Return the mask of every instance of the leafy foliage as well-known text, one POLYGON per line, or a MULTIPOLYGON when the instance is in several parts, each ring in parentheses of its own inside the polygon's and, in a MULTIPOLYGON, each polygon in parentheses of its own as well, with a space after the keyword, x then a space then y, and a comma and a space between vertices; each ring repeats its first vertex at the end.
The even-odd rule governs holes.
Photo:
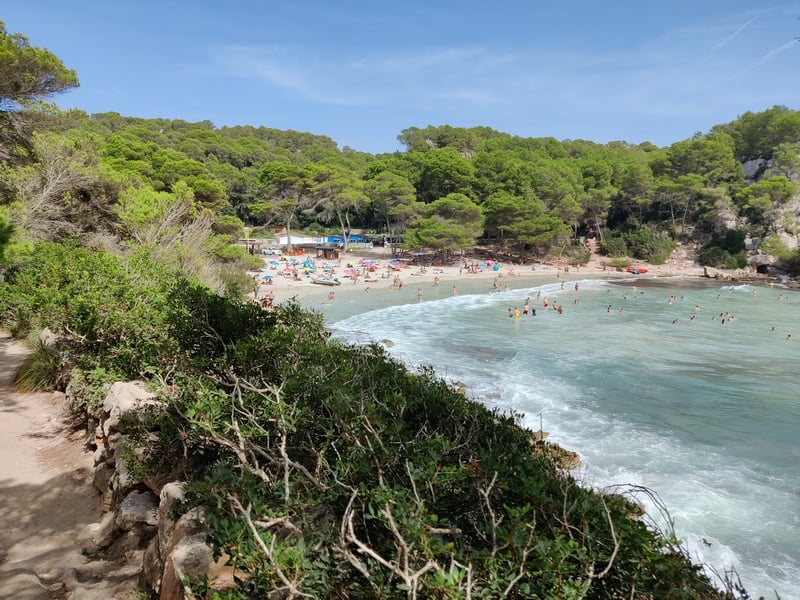
POLYGON ((0 20, 0 108, 8 110, 8 103, 25 103, 43 96, 65 91, 79 84, 75 71, 66 69, 58 58, 47 50, 31 46, 27 38, 20 34, 10 34, 6 29, 4 23, 0 20))
POLYGON ((32 125, 37 119, 36 115, 22 109, 31 108, 33 103, 56 93, 66 91, 78 85, 78 79, 75 71, 67 69, 58 57, 47 50, 33 46, 23 34, 7 32, 4 22, 0 21, 0 160, 10 160, 24 157, 30 149, 30 136, 32 132, 32 125))
MULTIPOLYGON (((485 243, 543 255, 558 253, 568 240, 594 232, 613 238, 624 234, 629 219, 685 242, 708 243, 722 225, 738 218, 753 235, 762 236, 771 228, 793 233, 797 228, 787 202, 797 190, 793 178, 797 161, 794 111, 771 109, 661 149, 648 144, 635 146, 619 142, 601 145, 581 140, 559 141, 549 138, 519 138, 485 128, 426 127, 404 129, 399 139, 408 146, 408 152, 372 156, 347 149, 339 151, 333 141, 323 136, 249 127, 216 128, 210 123, 124 117, 111 113, 72 118, 70 134, 81 149, 97 152, 94 163, 80 163, 80 153, 51 141, 51 147, 73 153, 72 165, 85 164, 86 168, 66 171, 75 176, 64 195, 51 196, 43 206, 71 208, 79 206, 101 211, 100 219, 84 219, 85 226, 68 232, 88 244, 100 235, 118 236, 124 245, 143 233, 130 209, 134 199, 164 208, 164 198, 192 197, 192 215, 209 220, 204 227, 233 240, 243 227, 283 227, 288 235, 299 229, 323 233, 334 229, 342 233, 357 228, 407 240, 406 247, 436 249, 485 243), (464 196, 477 205, 484 219, 481 231, 444 239, 426 210, 452 194, 464 196), (776 161, 761 173, 772 177, 745 185, 741 160, 743 144, 768 146, 776 161), (747 121, 767 123, 772 131, 765 139, 746 141, 759 133, 747 121), (94 204, 75 203, 89 197, 94 204)), ((627 240, 629 252, 660 261, 669 245, 652 240, 627 240)), ((190 273, 220 291, 229 275, 218 275, 202 261, 190 273)), ((182 244, 182 251, 188 255, 194 246, 213 253, 219 263, 235 266, 216 243, 182 244)), ((8 195, 19 201, 22 182, 34 180, 34 173, 0 178, 11 183, 8 195)))
POLYGON ((663 264, 672 252, 675 246, 671 238, 664 232, 657 231, 647 224, 639 225, 631 219, 616 235, 605 238, 602 244, 602 249, 606 255, 614 257, 630 256, 642 260, 647 260, 653 264, 663 264))
POLYGON ((450 252, 466 246, 474 245, 482 230, 484 219, 479 207, 463 194, 452 193, 427 206, 423 217, 408 229, 406 245, 411 248, 418 247, 427 247, 446 252, 450 252))
POLYGON ((90 358, 121 374, 137 378, 165 348, 167 341, 162 330, 164 295, 161 277, 167 277, 157 264, 147 261, 137 264, 135 258, 127 263, 105 252, 91 251, 73 244, 64 245, 48 242, 37 244, 34 251, 24 263, 7 271, 5 284, 0 289, 0 323, 15 335, 24 336, 37 327, 58 325, 57 333, 69 339, 75 358, 90 358), (137 270, 132 278, 131 267, 137 270))
MULTIPOLYGON (((201 339, 213 330, 216 347, 182 343, 197 373, 178 382, 169 429, 188 426, 184 443, 191 456, 202 450, 205 468, 197 468, 192 500, 218 507, 207 521, 217 550, 225 550, 243 577, 238 597, 261 596, 278 589, 317 596, 380 597, 498 597, 513 590, 513 597, 565 597, 572 593, 601 598, 631 590, 668 592, 682 598, 716 598, 716 593, 678 549, 629 517, 626 503, 582 489, 544 453, 539 454, 531 433, 518 425, 513 415, 503 415, 463 397, 425 369, 415 374, 387 358, 380 347, 348 347, 328 340, 320 322, 313 323, 293 306, 279 307, 271 322, 253 323, 248 315, 246 329, 222 305, 212 312, 202 299, 200 314, 213 315, 195 330, 201 339), (281 321, 298 335, 287 335, 281 321)), ((179 302, 177 314, 189 314, 198 303, 199 289, 179 302)), ((152 454, 161 455, 176 448, 160 448, 152 454)))
POLYGON ((730 230, 723 236, 718 236, 712 239, 710 243, 704 247, 700 254, 699 259, 701 265, 710 266, 717 268, 734 269, 743 268, 746 264, 746 259, 744 255, 745 243, 745 232, 741 230, 730 230))

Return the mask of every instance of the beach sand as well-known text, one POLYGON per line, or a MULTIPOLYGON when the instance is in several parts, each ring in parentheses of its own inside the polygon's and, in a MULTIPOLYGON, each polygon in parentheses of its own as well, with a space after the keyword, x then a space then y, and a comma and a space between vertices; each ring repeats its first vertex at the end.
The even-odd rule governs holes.
POLYGON ((391 255, 380 250, 360 250, 342 254, 338 260, 319 260, 309 255, 294 258, 299 262, 312 258, 318 272, 329 266, 342 285, 328 286, 312 283, 312 276, 298 273, 298 277, 282 274, 287 264, 286 256, 279 261, 274 256, 266 257, 264 270, 248 273, 258 285, 248 298, 261 302, 268 295, 272 295, 274 304, 294 299, 306 308, 329 302, 328 297, 332 291, 337 300, 362 296, 358 303, 367 311, 373 297, 375 307, 386 306, 386 294, 391 293, 396 304, 421 301, 439 298, 454 293, 470 293, 517 288, 542 283, 567 282, 590 278, 625 279, 677 276, 686 277, 703 277, 704 271, 688 251, 679 248, 664 265, 651 265, 643 261, 635 261, 632 266, 648 269, 646 273, 635 275, 606 266, 608 259, 595 253, 587 265, 581 267, 543 263, 515 264, 500 261, 496 265, 468 258, 458 264, 424 269, 407 263, 401 268, 396 270, 389 267, 391 255), (350 264, 362 272, 355 280, 344 274, 350 264), (376 269, 370 273, 361 266, 364 259, 376 262, 376 269), (465 262, 483 266, 477 270, 464 269, 465 262), (399 277, 403 287, 394 286, 395 277, 399 277), (265 275, 269 277, 269 284, 264 279, 265 275))

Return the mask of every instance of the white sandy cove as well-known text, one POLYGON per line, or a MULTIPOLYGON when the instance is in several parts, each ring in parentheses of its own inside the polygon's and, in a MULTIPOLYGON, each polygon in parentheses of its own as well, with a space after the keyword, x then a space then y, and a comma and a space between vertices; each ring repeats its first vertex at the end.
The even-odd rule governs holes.
MULTIPOLYGON (((605 257, 594 254, 587 265, 580 267, 541 263, 518 265, 500 261, 498 269, 484 260, 465 259, 451 266, 421 268, 407 263, 400 269, 390 268, 391 255, 378 251, 348 252, 336 260, 320 260, 310 255, 294 257, 297 268, 297 277, 285 272, 289 257, 265 256, 265 270, 249 272, 257 284, 248 298, 261 302, 269 294, 276 303, 295 297, 299 300, 313 300, 326 297, 331 292, 337 295, 389 289, 397 285, 394 278, 399 277, 405 291, 415 291, 421 286, 428 288, 438 279, 439 285, 445 288, 458 287, 460 281, 485 280, 490 288, 496 280, 499 289, 509 284, 510 278, 525 277, 542 277, 571 280, 589 277, 627 277, 631 275, 604 266, 605 257), (331 269, 342 285, 328 286, 312 283, 313 277, 323 273, 330 273, 331 269), (316 271, 313 275, 305 275, 300 265, 306 259, 313 259, 316 271), (369 271, 361 265, 364 258, 378 264, 374 271, 369 271), (359 272, 355 281, 345 273, 349 268, 359 272), (469 263, 480 268, 465 268, 469 263), (269 277, 269 284, 264 279, 265 275, 269 277)), ((695 264, 686 251, 680 247, 665 265, 654 266, 642 261, 636 261, 632 266, 647 268, 647 277, 670 276, 703 276, 703 269, 695 264)))

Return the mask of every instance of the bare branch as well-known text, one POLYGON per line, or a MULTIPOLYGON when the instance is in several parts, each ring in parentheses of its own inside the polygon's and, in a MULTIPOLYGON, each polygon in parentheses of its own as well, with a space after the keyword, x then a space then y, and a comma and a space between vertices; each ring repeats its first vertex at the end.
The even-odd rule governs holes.
POLYGON ((604 498, 601 496, 600 498, 604 508, 609 526, 614 546, 613 550, 605 569, 593 578, 600 579, 606 576, 612 567, 612 566, 620 547, 620 542, 616 534, 614 524, 609 510, 604 498))
POLYGON ((494 557, 508 545, 506 544, 499 548, 497 541, 497 531, 504 518, 503 516, 497 517, 492 505, 490 496, 497 481, 498 473, 495 471, 491 480, 487 486, 478 489, 479 494, 483 500, 482 506, 482 510, 484 509, 488 512, 489 518, 492 549, 491 556, 494 557))
MULTIPOLYGON (((249 503, 245 509, 239 499, 229 494, 228 499, 235 511, 239 513, 244 519, 255 541, 270 562, 276 574, 284 586, 273 591, 287 591, 286 599, 301 598, 299 597, 311 598, 315 597, 300 590, 302 582, 296 579, 290 580, 275 559, 275 535, 271 536, 269 546, 264 540, 258 530, 257 524, 266 529, 279 525, 286 525, 290 523, 287 517, 275 519, 265 522, 260 521, 256 522, 251 517, 252 507, 249 503)), ((299 532, 295 525, 290 525, 294 531, 299 532)))
POLYGON ((528 536, 519 561, 518 571, 516 575, 509 583, 503 593, 503 597, 508 597, 514 587, 525 574, 527 560, 529 555, 533 550, 534 544, 535 522, 528 525, 528 536))
POLYGON ((428 559, 420 568, 415 570, 411 564, 414 553, 412 548, 404 538, 397 525, 388 502, 380 512, 385 518, 394 539, 397 555, 394 560, 388 560, 357 537, 353 523, 355 513, 354 504, 358 493, 356 489, 352 494, 343 518, 340 533, 341 550, 350 563, 369 580, 370 578, 369 570, 347 547, 352 544, 359 553, 367 556, 388 570, 403 581, 408 590, 409 597, 413 600, 417 598, 421 578, 430 571, 442 571, 442 567, 434 560, 428 559))

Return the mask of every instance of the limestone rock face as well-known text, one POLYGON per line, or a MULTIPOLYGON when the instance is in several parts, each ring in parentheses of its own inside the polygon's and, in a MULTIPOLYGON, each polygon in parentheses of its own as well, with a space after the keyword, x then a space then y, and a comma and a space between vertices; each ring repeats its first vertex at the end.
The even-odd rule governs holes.
POLYGON ((182 516, 176 523, 168 544, 165 555, 163 574, 160 587, 160 600, 182 600, 186 597, 183 582, 185 577, 192 582, 198 581, 199 576, 207 574, 214 561, 212 549, 206 544, 205 536, 199 524, 202 519, 202 510, 192 509, 182 516))
POLYGON ((753 159, 755 160, 750 160, 743 163, 743 167, 745 178, 749 180, 754 180, 760 177, 768 166, 768 162, 764 159, 753 159))
POLYGON ((160 593, 163 568, 163 564, 159 550, 158 536, 151 539, 144 553, 143 560, 141 577, 144 587, 158 594, 160 593))
POLYGON ((107 438, 112 431, 124 432, 123 417, 136 413, 147 406, 158 404, 153 394, 147 391, 140 382, 116 382, 111 386, 103 404, 103 409, 105 416, 103 424, 103 432, 107 438))
POLYGON ((172 517, 176 505, 184 499, 184 485, 180 482, 171 482, 164 486, 161 491, 158 509, 159 525, 158 536, 159 552, 163 557, 167 553, 169 544, 175 528, 176 522, 172 517))
POLYGON ((125 497, 118 507, 116 522, 117 526, 125 530, 129 530, 140 529, 144 527, 155 527, 158 523, 157 511, 158 507, 158 498, 150 491, 142 492, 133 491, 125 497))
POLYGON ((79 535, 78 540, 81 546, 87 553, 91 555, 95 554, 101 550, 110 546, 113 542, 116 529, 115 516, 114 512, 106 512, 98 523, 94 523, 87 525, 79 535))
MULTIPOLYGON (((215 562, 202 528, 203 511, 195 508, 178 519, 179 505, 184 498, 184 484, 178 480, 184 466, 176 465, 173 471, 138 479, 129 462, 145 450, 141 448, 129 448, 135 455, 125 452, 128 424, 140 422, 144 411, 160 402, 140 382, 116 382, 109 387, 102 406, 89 421, 87 431, 94 447, 94 471, 91 485, 103 495, 103 515, 99 522, 88 525, 80 532, 78 539, 85 556, 93 557, 94 561, 71 569, 63 588, 65 600, 87 600, 115 598, 132 600, 140 590, 163 599, 183 599, 189 597, 189 590, 184 589, 184 581, 196 582, 206 574, 217 590, 235 586, 234 568, 226 566, 227 554, 215 562)), ((149 432, 148 439, 155 443, 159 432, 149 432)), ((50 597, 51 590, 42 587, 43 597, 50 597)))

